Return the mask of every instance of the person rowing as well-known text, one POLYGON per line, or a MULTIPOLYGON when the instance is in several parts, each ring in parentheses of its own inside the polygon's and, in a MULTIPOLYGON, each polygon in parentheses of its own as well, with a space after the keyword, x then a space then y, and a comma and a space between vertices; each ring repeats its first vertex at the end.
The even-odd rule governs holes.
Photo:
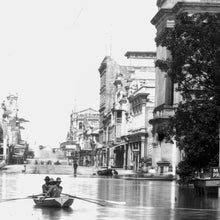
POLYGON ((45 193, 44 197, 41 198, 44 199, 47 197, 60 197, 62 190, 62 186, 60 186, 61 181, 62 182, 60 177, 57 177, 56 181, 55 182, 53 178, 50 178, 49 185, 49 190, 45 193))
POLYGON ((57 177, 56 180, 55 186, 52 192, 52 197, 60 197, 63 187, 59 185, 62 183, 60 182, 62 182, 60 177, 57 177))
POLYGON ((47 193, 48 189, 49 191, 50 186, 49 181, 50 181, 50 177, 48 176, 46 176, 44 180, 45 182, 42 186, 42 190, 43 194, 47 193))

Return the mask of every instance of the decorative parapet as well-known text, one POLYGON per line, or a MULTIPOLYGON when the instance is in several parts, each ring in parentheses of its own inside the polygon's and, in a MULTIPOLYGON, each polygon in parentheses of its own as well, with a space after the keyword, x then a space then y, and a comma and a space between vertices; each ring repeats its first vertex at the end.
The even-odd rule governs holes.
POLYGON ((175 108, 171 106, 168 106, 164 104, 159 106, 154 109, 154 115, 153 119, 149 120, 149 123, 153 125, 152 133, 154 137, 154 146, 155 148, 158 144, 160 142, 164 140, 171 143, 172 141, 170 135, 171 135, 170 133, 171 131, 169 125, 170 119, 173 117, 175 112, 174 113, 175 108))
POLYGON ((136 59, 152 59, 156 58, 156 52, 154 51, 130 51, 126 52, 125 56, 129 59, 131 58, 136 59))
POLYGON ((174 108, 172 106, 168 106, 164 104, 160 106, 159 106, 154 109, 154 114, 153 112, 154 119, 161 118, 169 118, 174 116, 174 108))
POLYGON ((149 95, 148 91, 148 87, 147 86, 143 86, 141 87, 129 96, 128 98, 130 102, 139 96, 146 97, 142 99, 142 103, 146 103, 148 100, 147 101, 147 96, 149 95))
POLYGON ((158 0, 157 4, 160 9, 159 10, 156 14, 151 21, 152 24, 157 26, 160 23, 166 19, 164 18, 174 17, 174 15, 178 14, 185 11, 191 12, 193 11, 194 13, 199 12, 212 12, 216 13, 219 12, 220 3, 219 0, 211 0, 213 1, 207 0, 203 0, 201 3, 201 0, 188 0, 176 1, 178 0, 173 1, 169 4, 167 4, 167 7, 162 7, 163 5, 164 4, 168 2, 168 0, 158 0))
POLYGON ((157 0, 157 5, 158 7, 162 7, 162 5, 168 0, 157 0))
POLYGON ((142 133, 147 133, 147 129, 145 127, 141 127, 141 128, 132 129, 128 130, 128 135, 131 135, 140 133, 144 134, 142 133))

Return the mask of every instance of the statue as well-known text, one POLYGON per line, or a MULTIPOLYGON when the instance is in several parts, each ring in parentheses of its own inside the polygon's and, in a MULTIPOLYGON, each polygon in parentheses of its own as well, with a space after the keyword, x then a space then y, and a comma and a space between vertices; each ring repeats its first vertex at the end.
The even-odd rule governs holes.
POLYGON ((5 101, 3 101, 2 106, 3 111, 4 110, 3 116, 4 120, 6 118, 10 119, 14 119, 17 115, 18 110, 17 105, 17 101, 18 97, 14 95, 9 95, 8 97, 7 95, 7 100, 5 101))

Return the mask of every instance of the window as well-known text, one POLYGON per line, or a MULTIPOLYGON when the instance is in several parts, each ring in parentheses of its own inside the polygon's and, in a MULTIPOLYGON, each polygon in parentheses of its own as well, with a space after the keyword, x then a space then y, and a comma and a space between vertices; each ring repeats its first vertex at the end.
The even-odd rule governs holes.
POLYGON ((81 123, 83 122, 79 122, 79 129, 82 129, 83 124, 81 123))
POLYGON ((132 108, 134 115, 139 114, 143 113, 142 112, 142 106, 141 99, 139 98, 137 99, 135 99, 132 103, 132 108))
POLYGON ((117 123, 121 123, 122 121, 122 111, 117 111, 117 118, 116 119, 117 123))

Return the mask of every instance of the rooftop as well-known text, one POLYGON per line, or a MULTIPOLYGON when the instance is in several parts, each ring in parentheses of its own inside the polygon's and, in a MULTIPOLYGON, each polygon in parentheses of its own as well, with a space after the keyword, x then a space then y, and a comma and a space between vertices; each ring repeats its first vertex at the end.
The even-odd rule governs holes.
POLYGON ((149 59, 156 58, 156 52, 154 51, 128 51, 128 53, 127 51, 125 55, 129 60, 129 58, 142 59, 149 59))

